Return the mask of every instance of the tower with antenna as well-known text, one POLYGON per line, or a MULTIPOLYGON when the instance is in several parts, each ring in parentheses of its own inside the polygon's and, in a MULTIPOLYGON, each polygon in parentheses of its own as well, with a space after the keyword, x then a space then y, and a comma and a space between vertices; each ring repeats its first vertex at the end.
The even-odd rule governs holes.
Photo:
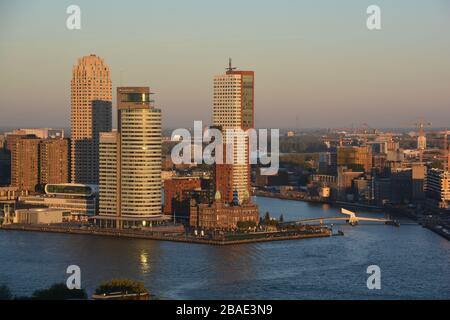
POLYGON ((236 70, 236 67, 233 67, 232 64, 232 59, 230 56, 229 60, 229 64, 227 68, 226 67, 227 73, 234 72, 232 71, 236 70))

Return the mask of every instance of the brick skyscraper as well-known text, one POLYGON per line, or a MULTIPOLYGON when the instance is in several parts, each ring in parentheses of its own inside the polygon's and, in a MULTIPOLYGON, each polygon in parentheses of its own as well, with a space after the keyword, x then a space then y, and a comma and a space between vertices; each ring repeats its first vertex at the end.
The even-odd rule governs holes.
POLYGON ((58 138, 46 139, 40 143, 40 184, 52 184, 69 183, 69 143, 68 139, 58 138))
POLYGON ((20 189, 18 190, 34 191, 39 182, 39 145, 42 140, 33 135, 28 136, 18 136, 10 140, 11 160, 11 185, 20 189))
POLYGON ((99 136, 100 132, 109 132, 112 128, 112 87, 109 68, 105 63, 103 59, 95 55, 81 57, 78 61, 78 64, 73 67, 71 86, 71 136, 72 140, 71 147, 71 180, 75 183, 98 184, 98 180, 99 164, 98 160, 99 154, 99 136))

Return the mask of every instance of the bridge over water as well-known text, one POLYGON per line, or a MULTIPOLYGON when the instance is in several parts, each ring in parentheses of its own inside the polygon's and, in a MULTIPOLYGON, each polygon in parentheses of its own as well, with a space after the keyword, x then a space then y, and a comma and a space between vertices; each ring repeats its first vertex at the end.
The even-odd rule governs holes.
POLYGON ((399 226, 399 224, 396 220, 377 218, 370 218, 357 216, 355 212, 342 208, 341 213, 347 216, 329 217, 323 217, 304 219, 296 221, 293 223, 300 224, 319 222, 321 225, 326 221, 330 222, 335 221, 344 221, 348 223, 353 226, 358 224, 360 221, 375 222, 379 222, 392 225, 399 226))

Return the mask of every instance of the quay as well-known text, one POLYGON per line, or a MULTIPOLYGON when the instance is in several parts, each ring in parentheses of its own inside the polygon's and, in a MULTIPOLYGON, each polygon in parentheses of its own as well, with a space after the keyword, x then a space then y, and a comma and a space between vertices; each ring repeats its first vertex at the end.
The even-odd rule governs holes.
POLYGON ((194 236, 186 233, 180 234, 153 232, 134 230, 103 229, 91 227, 87 229, 83 229, 78 227, 57 225, 40 225, 18 224, 9 224, 0 226, 0 231, 23 231, 68 234, 74 234, 96 236, 103 236, 121 238, 129 238, 190 243, 222 246, 223 245, 236 245, 241 244, 263 242, 292 240, 327 237, 331 237, 332 233, 329 228, 322 226, 309 226, 305 231, 287 231, 265 232, 241 233, 235 233, 213 238, 208 236, 202 237, 194 236))

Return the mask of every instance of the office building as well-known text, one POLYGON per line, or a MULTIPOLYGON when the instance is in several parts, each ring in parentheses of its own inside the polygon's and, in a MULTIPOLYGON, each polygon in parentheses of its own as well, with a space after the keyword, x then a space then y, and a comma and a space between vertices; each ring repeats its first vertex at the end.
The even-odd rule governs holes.
POLYGON ((224 155, 224 164, 216 164, 216 187, 222 195, 223 202, 231 202, 235 191, 237 192, 239 201, 245 200, 250 195, 250 177, 249 150, 249 141, 247 136, 242 132, 254 127, 254 71, 239 71, 232 67, 230 59, 230 65, 225 74, 214 76, 213 109, 213 121, 214 125, 222 130, 224 143, 233 146, 229 151, 225 146, 224 155), (226 163, 227 152, 231 152, 232 163, 226 163), (233 130, 235 134, 233 137, 230 133, 233 130))
POLYGON ((105 132, 100 134, 99 165, 100 170, 99 179, 99 211, 101 215, 108 215, 115 216, 120 210, 120 202, 118 201, 119 193, 119 176, 118 171, 120 167, 118 160, 120 157, 119 153, 120 141, 118 132, 114 131, 115 132, 105 132))
POLYGON ((99 136, 100 132, 109 132, 112 128, 112 87, 109 68, 106 64, 103 59, 95 55, 81 57, 72 69, 71 92, 71 179, 73 183, 98 184, 98 173, 99 169, 98 160, 99 136))
POLYGON ((96 218, 99 224, 105 227, 131 227, 144 226, 164 218, 162 214, 161 186, 161 111, 153 106, 150 96, 150 89, 146 87, 119 87, 117 91, 118 123, 118 131, 114 133, 101 135, 100 146, 100 214, 96 218))
POLYGON ((439 169, 432 168, 427 171, 426 180, 426 191, 427 203, 430 208, 435 209, 448 209, 450 201, 450 172, 439 169))
POLYGON ((362 171, 366 173, 370 173, 372 166, 372 151, 371 147, 367 146, 341 146, 337 148, 337 166, 344 166, 355 171, 362 171))
POLYGON ((86 220, 90 217, 95 216, 97 212, 98 187, 93 185, 71 184, 47 184, 44 189, 45 195, 23 195, 19 196, 19 202, 26 205, 43 206, 54 209, 59 209, 70 213, 69 220, 82 221, 86 220))

